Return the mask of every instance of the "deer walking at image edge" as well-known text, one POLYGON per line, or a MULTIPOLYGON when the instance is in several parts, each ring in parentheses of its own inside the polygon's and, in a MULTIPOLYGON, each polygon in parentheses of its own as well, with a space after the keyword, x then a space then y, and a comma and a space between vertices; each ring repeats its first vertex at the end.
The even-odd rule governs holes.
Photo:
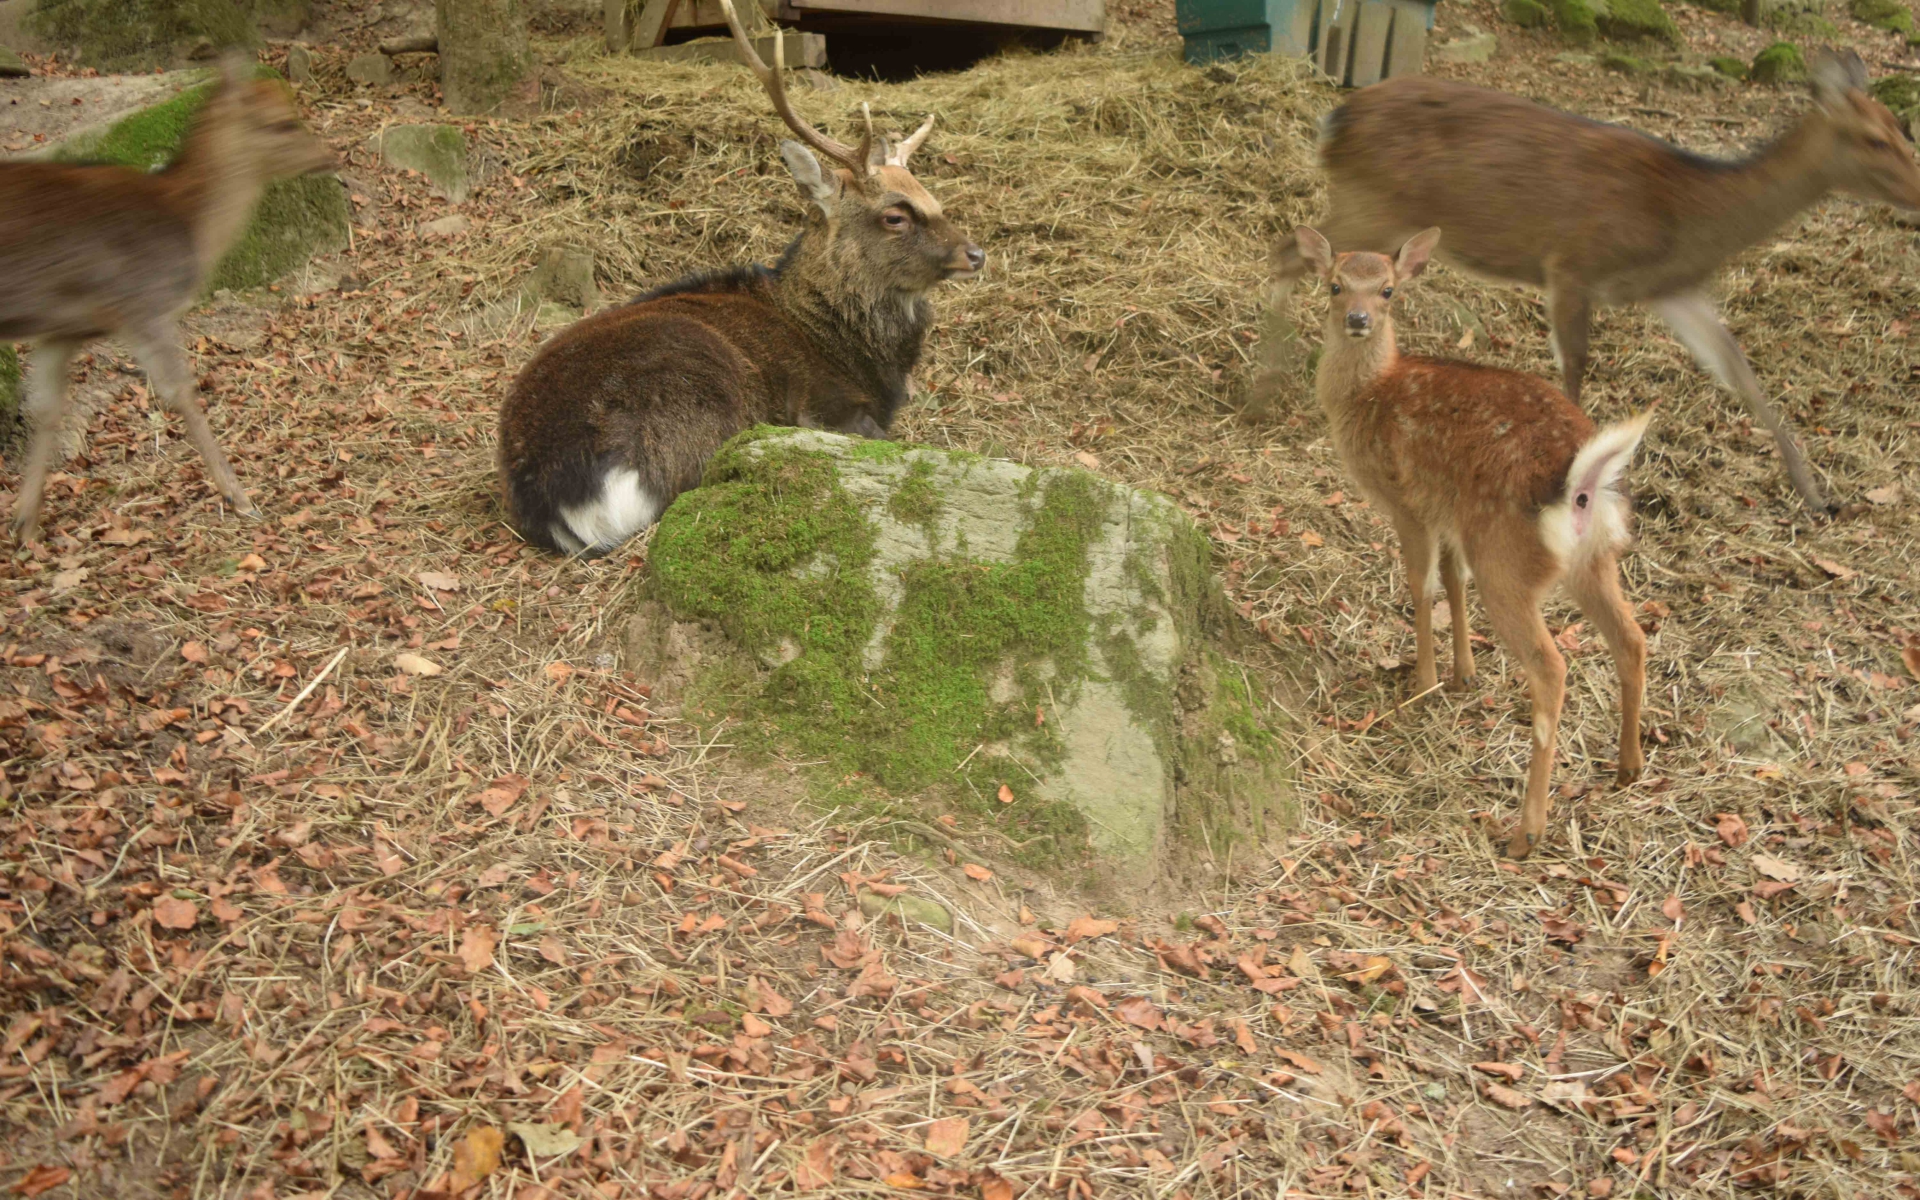
POLYGON ((1315 387, 1338 453, 1359 488, 1391 521, 1398 535, 1414 607, 1416 638, 1415 694, 1437 686, 1431 609, 1437 582, 1448 596, 1454 657, 1448 691, 1464 690, 1475 671, 1465 607, 1465 579, 1472 572, 1498 639, 1526 672, 1532 702, 1532 753, 1520 823, 1507 847, 1509 857, 1526 857, 1544 837, 1566 667, 1540 612, 1553 585, 1562 583, 1610 649, 1619 676, 1621 721, 1616 780, 1628 784, 1644 769, 1639 727, 1645 677, 1645 638, 1621 592, 1617 559, 1628 543, 1630 507, 1620 483, 1652 413, 1599 429, 1564 394, 1539 377, 1505 369, 1399 354, 1389 305, 1397 287, 1420 275, 1442 236, 1431 228, 1408 240, 1395 258, 1367 251, 1336 254, 1318 230, 1302 226, 1293 237, 1302 260, 1328 284, 1330 299, 1315 387))
MULTIPOLYGON (((1577 403, 1587 363, 1590 315, 1596 306, 1647 303, 1718 382, 1736 393, 1757 421, 1772 434, 1793 484, 1810 508, 1825 513, 1829 506, 1794 436, 1703 289, 1725 264, 1835 189, 1912 210, 1920 208, 1920 169, 1894 115, 1866 94, 1867 74, 1857 54, 1818 51, 1809 56, 1814 106, 1782 136, 1744 160, 1726 161, 1700 156, 1634 130, 1566 114, 1514 96, 1418 75, 1388 81, 1358 91, 1323 121, 1320 157, 1329 179, 1329 215, 1319 228, 1337 250, 1388 247, 1435 223, 1448 231, 1441 260, 1481 277, 1544 288, 1555 356, 1570 399, 1577 403)), ((1285 286, 1308 267, 1296 243, 1280 244, 1276 271, 1285 286)))
POLYGON ((652 524, 678 494, 698 484, 704 465, 730 436, 759 423, 819 428, 874 438, 886 437, 933 318, 927 294, 940 281, 975 275, 985 259, 908 170, 908 161, 932 130, 933 116, 898 143, 874 134, 870 117, 862 143, 852 148, 817 131, 794 111, 784 90, 784 38, 776 37, 772 69, 755 54, 731 2, 722 3, 733 37, 796 140, 782 141, 781 154, 808 208, 805 226, 773 267, 750 266, 689 276, 570 326, 543 345, 512 384, 501 415, 498 466, 511 524, 532 543, 571 554, 603 554, 652 524), (815 151, 835 164, 823 169, 815 151))
POLYGON ((0 340, 32 340, 25 404, 32 431, 11 524, 23 542, 38 538, 45 481, 69 399, 68 368, 81 347, 91 339, 110 336, 128 341, 163 406, 181 418, 213 484, 239 514, 256 513, 207 423, 178 324, 214 267, 243 232, 264 187, 273 179, 334 170, 337 160, 327 146, 301 126, 292 102, 275 81, 253 79, 251 57, 230 53, 222 62, 219 80, 172 165, 151 174, 120 166, 0 162, 0 340))

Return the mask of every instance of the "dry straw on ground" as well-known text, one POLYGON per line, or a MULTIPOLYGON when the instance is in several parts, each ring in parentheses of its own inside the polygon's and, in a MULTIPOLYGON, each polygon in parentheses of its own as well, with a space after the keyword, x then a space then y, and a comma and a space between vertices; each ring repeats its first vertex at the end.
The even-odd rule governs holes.
MULTIPOLYGON (((799 213, 763 97, 744 71, 573 59, 584 108, 473 129, 489 167, 464 236, 430 242, 411 230, 445 211, 419 181, 383 174, 364 146, 380 120, 322 72, 315 121, 348 155, 360 222, 339 289, 224 304, 198 321, 217 422, 270 520, 255 528, 226 520, 140 384, 103 351, 86 370, 90 457, 54 490, 48 548, 0 566, 6 612, 5 1062, 0 1067, 7 1177, 52 1195, 379 1196, 476 1180, 482 1197, 924 1192, 985 1196, 1732 1195, 1760 1185, 1804 1196, 1884 1196, 1912 1186, 1920 1057, 1914 966, 1915 635, 1912 236, 1881 211, 1836 201, 1742 260, 1726 284, 1734 326, 1858 518, 1809 527, 1759 436, 1642 314, 1608 313, 1597 326, 1597 412, 1665 401, 1632 484, 1642 512, 1628 580, 1652 633, 1649 780, 1611 789, 1613 683, 1590 635, 1562 630, 1574 667, 1555 836, 1529 864, 1496 860, 1526 754, 1523 693, 1503 655, 1484 654, 1480 694, 1401 707, 1411 638, 1390 535, 1346 487, 1303 392, 1263 426, 1238 423, 1271 239, 1318 209, 1311 126, 1336 94, 1281 63, 1193 71, 1163 51, 1003 59, 958 76, 797 94, 815 120, 840 130, 864 98, 892 125, 940 114, 920 175, 991 256, 986 278, 950 289, 905 437, 1098 470, 1175 496, 1211 530, 1235 605, 1311 665, 1296 704, 1305 816, 1278 862, 1222 859, 1216 887, 1116 924, 1070 925, 1072 898, 909 856, 790 803, 796 786, 656 707, 619 659, 619 631, 645 551, 583 565, 527 553, 501 528, 489 471, 494 406, 538 335, 486 316, 553 244, 591 247, 614 295, 698 267, 775 254, 799 213), (860 919, 856 898, 903 886, 959 915, 953 936, 860 919)), ((1406 298, 1411 346, 1546 367, 1537 298, 1438 270, 1406 298)), ((1780 98, 1746 90, 1730 97, 1656 96, 1683 141, 1762 134, 1780 98)), ((1594 74, 1557 68, 1527 85, 1595 115, 1630 119, 1645 100, 1594 74)), ((1293 315, 1310 329, 1321 297, 1302 290, 1293 315)))

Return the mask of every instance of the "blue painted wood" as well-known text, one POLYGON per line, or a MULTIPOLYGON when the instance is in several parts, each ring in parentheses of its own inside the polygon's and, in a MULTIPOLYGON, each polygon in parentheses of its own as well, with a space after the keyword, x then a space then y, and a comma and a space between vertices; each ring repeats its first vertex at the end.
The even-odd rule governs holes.
POLYGON ((1420 71, 1427 31, 1433 27, 1436 0, 1176 0, 1176 19, 1185 44, 1186 62, 1201 63, 1257 53, 1277 52, 1312 58, 1328 73, 1344 84, 1359 84, 1420 71), (1367 32, 1356 47, 1354 32, 1360 28, 1367 32), (1329 49, 1341 60, 1326 61, 1329 49), (1341 36, 1327 36, 1336 27, 1341 36))

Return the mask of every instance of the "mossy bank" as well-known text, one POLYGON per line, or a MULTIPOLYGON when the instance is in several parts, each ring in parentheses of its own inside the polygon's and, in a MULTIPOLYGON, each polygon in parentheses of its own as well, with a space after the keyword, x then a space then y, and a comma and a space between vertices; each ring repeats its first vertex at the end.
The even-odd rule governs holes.
MULTIPOLYGON (((335 251, 347 246, 349 214, 345 192, 338 178, 329 175, 280 180, 267 186, 245 231, 212 272, 205 286, 206 292, 260 286, 286 275, 316 255, 335 251)), ((164 102, 132 114, 107 127, 79 133, 53 150, 49 157, 59 161, 109 163, 150 171, 165 166, 177 155, 201 106, 206 102, 214 86, 211 80, 189 87, 164 102)), ((280 76, 262 66, 259 77, 278 80, 280 76)))
MULTIPOLYGON (((1073 470, 1038 470, 975 456, 800 430, 760 428, 739 436, 714 458, 702 487, 682 496, 665 515, 652 541, 650 595, 675 621, 714 625, 739 652, 707 661, 685 688, 688 716, 710 722, 736 717, 748 739, 814 765, 824 799, 986 840, 1025 862, 1138 870, 1168 863, 1176 846, 1184 865, 1217 865, 1236 852, 1242 862, 1285 823, 1290 798, 1284 722, 1227 652, 1229 620, 1211 575, 1205 539, 1171 502, 1073 470)), ((628 644, 635 669, 657 668, 668 639, 658 617, 641 617, 628 644)))

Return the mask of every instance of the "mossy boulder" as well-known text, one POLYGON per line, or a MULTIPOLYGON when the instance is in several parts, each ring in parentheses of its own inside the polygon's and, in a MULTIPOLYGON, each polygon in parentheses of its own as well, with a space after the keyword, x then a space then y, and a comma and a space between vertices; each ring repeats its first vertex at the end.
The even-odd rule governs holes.
POLYGON ((1848 9, 1853 17, 1875 28, 1893 32, 1910 33, 1914 31, 1914 21, 1912 12, 1902 0, 1849 0, 1848 9))
MULTIPOLYGON (((337 250, 347 245, 349 216, 345 191, 335 176, 310 176, 274 182, 266 188, 245 231, 212 272, 205 289, 257 287, 289 273, 316 255, 337 250)), ((192 85, 167 101, 132 114, 103 129, 80 133, 57 146, 49 156, 57 161, 113 163, 149 172, 165 165, 178 153, 202 104, 212 94, 212 82, 192 85)), ((262 78, 280 78, 264 66, 258 70, 262 78)))
POLYGON ((1610 52, 1603 55, 1600 60, 1603 68, 1616 73, 1637 77, 1651 74, 1655 68, 1652 62, 1643 58, 1619 52, 1610 52))
POLYGON ((1899 74, 1885 76, 1874 81, 1870 87, 1870 94, 1896 115, 1911 137, 1920 125, 1920 76, 1899 74))
POLYGON ((1805 60, 1799 48, 1791 43, 1777 42, 1763 49, 1755 58, 1749 71, 1749 79, 1764 83, 1784 83, 1804 81, 1807 77, 1805 60))
POLYGON ((1596 21, 1600 33, 1614 39, 1654 39, 1677 44, 1681 39, 1677 25, 1657 0, 1590 0, 1594 5, 1596 21))
POLYGON ((1508 21, 1523 28, 1540 28, 1545 26, 1551 21, 1552 13, 1540 0, 1504 0, 1501 11, 1508 21))
MULTIPOLYGON (((736 437, 712 460, 702 486, 681 496, 660 521, 649 550, 653 600, 678 628, 695 621, 723 630, 732 657, 700 667, 684 690, 692 720, 738 720, 729 740, 762 738, 791 758, 815 763, 828 800, 868 806, 909 827, 942 818, 952 838, 988 837, 1026 862, 1138 875, 1162 866, 1254 857, 1290 809, 1285 749, 1272 715, 1229 654, 1232 623, 1210 571, 1208 542, 1172 502, 1077 470, 1037 469, 965 454, 806 430, 759 428, 736 437)), ((660 619, 640 617, 628 637, 629 664, 646 675, 669 671, 660 619)))
POLYGON ((0 78, 22 78, 30 75, 30 69, 26 63, 16 52, 0 44, 0 78))
POLYGON ((285 38, 305 24, 311 8, 310 0, 41 0, 27 21, 33 32, 68 51, 86 65, 115 70, 148 69, 175 64, 186 55, 213 48, 257 46, 262 31, 285 38))
POLYGON ((1733 80, 1743 80, 1747 78, 1749 66, 1745 60, 1731 56, 1717 56, 1708 60, 1708 65, 1723 76, 1733 80))
POLYGON ((18 426, 22 396, 22 376, 19 357, 11 344, 0 342, 0 448, 11 444, 18 426))
POLYGON ((377 149, 386 165, 396 169, 418 171, 439 191, 455 204, 464 203, 470 193, 467 144, 464 132, 457 126, 438 124, 393 125, 376 136, 377 149))

